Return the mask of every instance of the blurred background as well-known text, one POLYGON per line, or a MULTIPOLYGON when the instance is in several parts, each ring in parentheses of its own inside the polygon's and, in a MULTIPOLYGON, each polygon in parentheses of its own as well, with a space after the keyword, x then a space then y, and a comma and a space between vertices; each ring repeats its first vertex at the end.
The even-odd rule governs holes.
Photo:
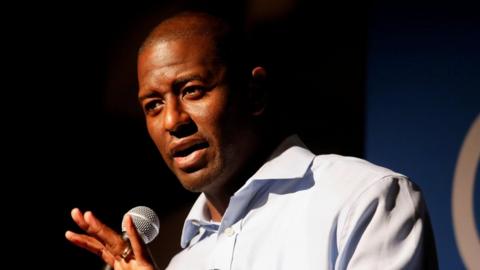
MULTIPOLYGON (((361 157, 407 175, 422 188, 431 214, 441 269, 480 269, 479 262, 472 257, 480 247, 478 235, 480 219, 478 161, 480 146, 478 134, 469 145, 464 143, 468 133, 475 134, 474 121, 479 121, 480 105, 480 8, 466 1, 377 1, 325 2, 294 0, 245 0, 241 1, 195 1, 195 5, 203 5, 238 19, 257 39, 261 54, 277 75, 279 100, 286 101, 279 112, 286 126, 292 125, 315 153, 335 153, 361 157), (454 228, 452 204, 454 185, 463 187, 458 205, 463 210, 454 228), (463 145, 473 159, 467 167, 458 162, 463 145), (455 174, 457 168, 466 168, 455 174)), ((15 60, 10 66, 12 86, 4 84, 8 99, 4 100, 8 122, 12 127, 6 134, 16 143, 4 147, 13 150, 4 166, 13 171, 6 179, 14 185, 3 192, 21 192, 21 199, 29 205, 25 218, 28 228, 20 255, 33 249, 48 253, 39 259, 18 261, 19 265, 31 263, 53 269, 100 269, 103 265, 96 257, 69 244, 64 238, 65 229, 77 230, 68 213, 74 207, 93 211, 109 225, 119 230, 123 214, 136 205, 147 205, 157 212, 161 221, 160 235, 151 247, 162 270, 179 248, 181 227, 190 207, 198 195, 185 191, 165 166, 146 131, 142 113, 136 99, 136 52, 143 39, 167 12, 177 7, 191 5, 188 0, 103 4, 85 2, 17 5, 12 21, 4 22, 10 37, 4 42, 18 50, 4 50, 5 57, 15 60)))

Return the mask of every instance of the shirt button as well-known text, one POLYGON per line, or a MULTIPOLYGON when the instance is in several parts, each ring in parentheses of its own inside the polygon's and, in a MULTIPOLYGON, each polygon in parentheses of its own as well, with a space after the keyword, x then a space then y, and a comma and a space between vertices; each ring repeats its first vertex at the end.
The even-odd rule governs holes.
POLYGON ((227 236, 229 237, 234 235, 235 233, 234 229, 230 227, 226 228, 224 232, 226 236, 227 236))

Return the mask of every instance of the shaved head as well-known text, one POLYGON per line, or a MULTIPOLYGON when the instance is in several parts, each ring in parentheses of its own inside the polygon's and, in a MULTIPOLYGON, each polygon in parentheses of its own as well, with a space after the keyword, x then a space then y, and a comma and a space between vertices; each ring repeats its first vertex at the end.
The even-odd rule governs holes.
POLYGON ((206 13, 189 11, 176 14, 163 21, 155 27, 145 40, 139 50, 140 55, 144 50, 162 42, 167 42, 172 40, 181 39, 205 38, 211 40, 215 50, 216 60, 227 67, 228 79, 236 84, 246 83, 250 73, 251 67, 249 50, 244 33, 241 29, 235 27, 224 19, 206 13))
POLYGON ((140 49, 140 53, 147 47, 151 46, 159 42, 167 41, 175 39, 179 39, 195 37, 208 37, 213 39, 217 44, 221 40, 227 38, 232 30, 228 23, 217 17, 215 17, 209 14, 198 12, 183 12, 167 19, 155 27, 145 40, 140 49))

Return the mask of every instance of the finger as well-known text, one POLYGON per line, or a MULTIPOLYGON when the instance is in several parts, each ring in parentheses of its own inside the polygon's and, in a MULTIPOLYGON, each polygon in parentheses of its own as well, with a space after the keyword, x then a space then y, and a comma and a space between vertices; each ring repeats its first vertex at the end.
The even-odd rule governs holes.
POLYGON ((114 265, 114 269, 117 270, 122 270, 135 269, 135 267, 136 266, 130 265, 134 263, 129 263, 122 259, 118 260, 116 260, 114 265))
POLYGON ((126 266, 126 262, 124 262, 124 261, 120 259, 115 261, 113 266, 115 270, 122 270, 126 269, 125 264, 126 266))
POLYGON ((101 252, 104 247, 103 246, 99 241, 92 237, 86 235, 80 234, 75 233, 70 231, 67 231, 65 235, 68 240, 74 244, 82 248, 84 248, 88 250, 93 253, 100 255, 101 252))
POLYGON ((113 254, 120 254, 124 250, 127 245, 127 243, 123 240, 121 236, 109 227, 103 223, 94 216, 92 212, 88 211, 84 213, 84 219, 88 226, 86 230, 88 234, 89 234, 96 238, 103 243, 106 248, 113 254))
POLYGON ((132 219, 130 215, 127 215, 126 220, 126 229, 134 255, 135 258, 140 262, 145 262, 149 263, 150 262, 150 258, 149 256, 145 245, 134 225, 132 219))
POLYGON ((113 255, 105 248, 103 244, 96 239, 90 236, 79 234, 70 231, 66 231, 65 237, 74 244, 91 252, 100 256, 107 264, 113 265, 115 259, 113 255))
POLYGON ((71 212, 71 216, 75 223, 82 229, 86 231, 88 228, 88 224, 85 222, 84 217, 82 213, 78 208, 73 208, 71 212))

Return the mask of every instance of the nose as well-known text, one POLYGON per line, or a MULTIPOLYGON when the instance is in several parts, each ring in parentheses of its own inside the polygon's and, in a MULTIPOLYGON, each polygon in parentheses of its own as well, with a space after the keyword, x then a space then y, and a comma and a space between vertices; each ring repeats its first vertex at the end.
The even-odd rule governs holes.
POLYGON ((195 124, 192 120, 189 114, 184 110, 182 105, 176 99, 166 104, 165 112, 164 117, 164 128, 173 136, 178 138, 185 137, 194 133, 198 130, 195 124))

